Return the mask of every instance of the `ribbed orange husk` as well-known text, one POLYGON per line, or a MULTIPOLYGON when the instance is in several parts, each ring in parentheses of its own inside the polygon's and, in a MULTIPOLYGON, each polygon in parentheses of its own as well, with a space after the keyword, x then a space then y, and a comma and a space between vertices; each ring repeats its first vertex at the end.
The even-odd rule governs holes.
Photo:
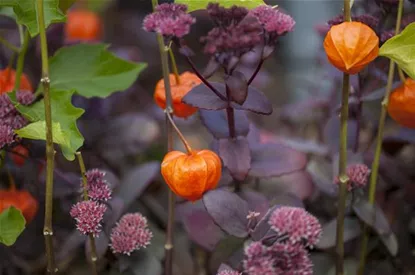
POLYGON ((415 128, 415 81, 409 78, 407 78, 404 84, 395 89, 392 93, 389 99, 388 108, 388 112, 391 117, 399 124, 405 127, 411 128, 415 128))
POLYGON ((328 59, 333 66, 346 73, 351 74, 355 74, 361 71, 367 65, 377 57, 379 52, 379 39, 375 32, 368 26, 359 22, 344 22, 340 24, 332 26, 326 36, 324 42, 324 46, 328 59))
POLYGON ((190 155, 179 151, 174 151, 167 153, 161 165, 161 172, 163 177, 170 188, 175 194, 188 200, 193 201, 199 200, 203 195, 207 191, 215 189, 221 177, 221 172, 222 166, 221 161, 217 154, 209 150, 203 150, 199 151, 193 151, 190 155))
MULTIPOLYGON (((7 68, 3 70, 0 70, 0 95, 9 92, 11 92, 14 88, 16 77, 16 71, 12 69, 8 68, 7 68)), ((30 81, 26 74, 22 73, 20 81, 20 85, 19 90, 22 90, 34 92, 30 81)))
POLYGON ((26 191, 10 190, 0 190, 0 213, 11 206, 13 206, 21 211, 26 220, 27 223, 31 222, 38 210, 38 202, 30 193, 26 191))
POLYGON ((91 11, 85 10, 73 10, 68 13, 64 31, 65 33, 65 39, 69 41, 95 41, 101 39, 102 29, 102 23, 101 19, 99 15, 91 11))
MULTIPOLYGON (((171 87, 172 101, 175 116, 185 118, 190 116, 196 112, 197 108, 188 105, 182 102, 182 98, 194 87, 198 85, 202 82, 195 74, 188 72, 184 72, 179 76, 180 80, 179 86, 176 82, 176 78, 174 74, 169 74, 170 83, 171 87)), ((154 95, 154 99, 157 105, 163 109, 165 109, 166 105, 165 88, 163 79, 158 81, 156 86, 154 95)))

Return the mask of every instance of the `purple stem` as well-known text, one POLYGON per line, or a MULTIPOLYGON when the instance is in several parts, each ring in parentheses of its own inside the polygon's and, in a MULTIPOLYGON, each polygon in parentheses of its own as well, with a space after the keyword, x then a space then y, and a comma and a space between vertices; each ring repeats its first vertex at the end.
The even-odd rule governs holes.
POLYGON ((227 101, 227 98, 223 95, 214 87, 204 78, 196 68, 190 57, 186 56, 186 59, 194 72, 204 84, 208 87, 221 99, 225 101, 227 101))
POLYGON ((257 68, 256 69, 248 81, 247 84, 249 86, 255 78, 260 70, 264 62, 264 61, 262 58, 261 60, 258 64, 257 68))

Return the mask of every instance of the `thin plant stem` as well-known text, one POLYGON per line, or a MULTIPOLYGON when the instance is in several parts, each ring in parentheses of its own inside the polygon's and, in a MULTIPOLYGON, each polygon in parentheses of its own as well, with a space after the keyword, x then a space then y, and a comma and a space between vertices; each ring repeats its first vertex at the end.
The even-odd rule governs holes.
POLYGON ((248 81, 247 84, 249 86, 255 78, 260 70, 264 62, 264 59, 261 59, 261 60, 256 68, 254 72, 248 81))
POLYGON ((20 87, 21 77, 21 76, 23 72, 25 57, 30 39, 30 35, 27 29, 24 34, 23 43, 21 47, 21 49, 18 56, 16 68, 16 74, 14 88, 15 91, 18 91, 20 87))
MULTIPOLYGON (((381 106, 381 112, 379 120, 375 148, 374 159, 372 163, 371 172, 368 195, 368 199, 369 203, 373 205, 375 202, 376 187, 378 179, 379 168, 381 152, 382 152, 382 143, 384 132, 385 121, 387 116, 387 109, 389 101, 390 94, 391 94, 395 71, 395 64, 391 59, 389 67, 388 79, 386 87, 386 92, 383 100, 381 106)), ((365 223, 363 227, 363 232, 360 251, 361 251, 360 257, 358 274, 363 275, 365 267, 366 261, 367 248, 369 237, 369 228, 365 223)), ((399 0, 396 23, 395 33, 398 34, 400 30, 401 23, 403 11, 403 0, 399 0)))
POLYGON ((190 57, 186 56, 186 59, 193 71, 204 84, 220 98, 225 101, 227 101, 227 100, 226 96, 225 96, 219 92, 216 88, 212 86, 208 80, 204 77, 200 73, 197 69, 192 60, 190 57))
POLYGON ((173 119, 171 114, 166 109, 166 113, 169 120, 171 124, 171 125, 178 135, 180 139, 184 145, 186 149, 186 150, 189 154, 193 151, 192 150, 189 144, 186 140, 184 136, 179 129, 175 123, 173 119))
POLYGON ((180 85, 180 78, 179 74, 175 57, 171 47, 169 47, 169 54, 172 66, 172 69, 175 76, 176 84, 176 85, 180 85))
POLYGON ((397 69, 398 69, 399 76, 402 83, 405 83, 406 79, 405 75, 404 74, 404 73, 401 68, 398 67, 397 69))
MULTIPOLYGON (((340 123, 340 139, 339 162, 339 178, 340 184, 339 191, 337 216, 336 239, 336 275, 344 275, 344 219, 346 207, 347 191, 347 184, 349 180, 346 174, 347 160, 347 126, 349 107, 350 77, 349 73, 344 73, 343 76, 342 101, 340 123)), ((344 0, 344 15, 345 21, 351 21, 350 0, 344 0)))
POLYGON ((52 224, 53 202, 53 185, 54 155, 55 153, 53 144, 52 125, 52 118, 50 94, 49 64, 46 34, 44 8, 44 0, 37 0, 37 19, 39 30, 41 48, 42 74, 41 82, 44 90, 44 103, 46 127, 46 156, 47 160, 46 173, 46 183, 45 206, 45 216, 43 233, 45 237, 47 260, 47 269, 48 273, 53 274, 57 272, 54 255, 53 246, 53 229, 52 224))
POLYGON ((8 41, 2 37, 0 35, 0 43, 4 45, 7 48, 16 53, 19 53, 20 51, 20 49, 16 46, 12 44, 8 41))
MULTIPOLYGON (((78 161, 80 169, 82 179, 83 191, 83 199, 84 201, 88 201, 89 197, 88 196, 88 187, 86 175, 86 170, 83 158, 81 152, 77 152, 76 154, 78 161)), ((97 258, 95 239, 92 233, 88 234, 91 249, 90 253, 91 267, 91 271, 93 275, 98 275, 96 263, 98 260, 98 256, 97 258)))
MULTIPOLYGON (((163 38, 160 34, 157 34, 157 38, 161 60, 164 83, 165 88, 166 106, 166 120, 167 142, 167 150, 172 152, 173 148, 173 131, 172 126, 169 120, 169 116, 173 112, 172 103, 171 86, 170 86, 168 58, 165 44, 163 38)), ((175 205, 175 196, 173 192, 169 189, 168 202, 168 216, 166 237, 165 246, 165 262, 164 275, 172 275, 173 271, 172 267, 173 265, 173 258, 174 246, 173 242, 174 236, 175 205)), ((152 0, 153 11, 158 4, 158 0, 152 0)))

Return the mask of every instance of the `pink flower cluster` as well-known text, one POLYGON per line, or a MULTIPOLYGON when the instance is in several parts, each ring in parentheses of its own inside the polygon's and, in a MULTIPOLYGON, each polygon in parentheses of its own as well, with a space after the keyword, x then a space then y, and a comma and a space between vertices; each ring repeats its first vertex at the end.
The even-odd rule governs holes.
POLYGON ((245 250, 245 257, 243 262, 244 270, 248 275, 258 275, 256 274, 267 275, 281 274, 292 275, 312 275, 312 263, 305 248, 301 244, 281 243, 277 242, 270 246, 266 246, 260 242, 252 242, 245 250))
POLYGON ((111 195, 112 193, 111 189, 108 184, 108 182, 104 179, 105 173, 104 171, 100 171, 99 169, 94 169, 87 171, 85 175, 87 179, 87 190, 89 198, 96 201, 106 201, 110 199, 111 199, 111 195))
POLYGON ((190 15, 186 13, 187 9, 187 6, 182 4, 169 4, 165 3, 157 6, 154 12, 148 15, 144 18, 143 25, 144 30, 151 32, 156 32, 166 37, 175 37, 180 38, 186 35, 190 32, 190 28, 193 23, 195 23, 195 19, 190 15))
POLYGON ((284 13, 279 10, 268 5, 261 5, 256 8, 250 11, 250 13, 257 18, 266 32, 272 34, 280 36, 292 31, 294 30, 295 22, 292 17, 284 13))
POLYGON ((139 249, 144 248, 149 245, 152 237, 152 232, 148 228, 147 220, 144 216, 139 213, 130 213, 124 215, 117 224, 112 230, 110 238, 111 240, 111 247, 114 253, 119 253, 129 255, 134 251, 139 249))
POLYGON ((282 207, 276 209, 271 215, 268 221, 274 231, 278 233, 279 237, 285 239, 288 244, 295 245, 299 244, 307 247, 312 247, 318 242, 322 232, 321 226, 318 220, 312 215, 302 208, 294 207, 282 207))
MULTIPOLYGON (((362 188, 366 186, 368 181, 368 178, 370 174, 371 170, 364 164, 352 164, 347 167, 346 172, 347 177, 348 176, 349 180, 347 184, 347 188, 349 192, 355 188, 362 188)), ((338 177, 334 180, 336 184, 340 184, 340 181, 338 177)))
MULTIPOLYGON (((19 113, 10 100, 7 93, 0 96, 0 148, 13 143, 17 138, 13 130, 19 129, 27 125, 28 121, 19 113)), ((27 91, 18 91, 16 94, 18 102, 23 105, 27 105, 31 104, 34 100, 34 96, 31 92, 27 91)))
POLYGON ((100 233, 101 229, 101 223, 103 219, 105 213, 107 209, 106 205, 99 203, 95 201, 81 201, 74 205, 71 210, 70 214, 76 221, 77 230, 86 235, 91 234, 95 237, 100 233))

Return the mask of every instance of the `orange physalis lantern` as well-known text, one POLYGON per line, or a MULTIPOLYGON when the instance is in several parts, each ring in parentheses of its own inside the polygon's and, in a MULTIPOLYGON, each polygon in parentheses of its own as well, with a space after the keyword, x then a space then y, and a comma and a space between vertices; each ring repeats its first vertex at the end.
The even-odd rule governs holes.
MULTIPOLYGON (((16 71, 12 69, 8 68, 7 68, 3 70, 0 70, 0 95, 9 92, 11 92, 14 88, 16 77, 16 71)), ((31 91, 32 93, 33 89, 29 79, 28 78, 24 73, 22 73, 20 81, 20 85, 19 90, 31 91)))
MULTIPOLYGON (((174 74, 169 74, 171 88, 172 100, 173 107, 175 116, 185 118, 193 114, 197 111, 197 108, 188 105, 182 102, 182 98, 194 87, 198 85, 202 82, 195 74, 188 72, 183 72, 179 77, 180 81, 179 85, 176 81, 176 78, 174 74)), ((155 90, 154 97, 155 103, 163 109, 165 109, 166 105, 165 88, 163 78, 157 84, 155 90)))
POLYGON ((37 212, 38 208, 38 202, 29 192, 17 190, 13 187, 8 190, 0 190, 0 213, 11 206, 13 206, 21 211, 26 220, 26 223, 29 223, 33 219, 37 212))
POLYGON ((360 22, 344 22, 340 24, 332 26, 325 38, 324 45, 325 50, 330 63, 338 69, 349 74, 355 74, 361 71, 361 70, 378 56, 379 48, 379 39, 374 31, 368 26, 360 22))
POLYGON ((389 99, 388 108, 388 112, 391 117, 398 123, 403 126, 410 128, 415 128, 415 81, 409 78, 407 78, 405 82, 393 91, 389 99))
POLYGON ((192 151, 188 154, 178 151, 173 151, 166 154, 161 165, 161 172, 166 182, 172 191, 177 195, 191 201, 195 201, 201 198, 206 191, 215 189, 221 177, 221 172, 222 166, 221 161, 217 154, 209 150, 202 150, 200 151, 192 151))
POLYGON ((101 18, 94 12, 86 10, 73 10, 68 12, 67 19, 65 26, 64 33, 65 31, 65 37, 67 41, 92 41, 99 40, 101 36, 102 24, 101 18))

